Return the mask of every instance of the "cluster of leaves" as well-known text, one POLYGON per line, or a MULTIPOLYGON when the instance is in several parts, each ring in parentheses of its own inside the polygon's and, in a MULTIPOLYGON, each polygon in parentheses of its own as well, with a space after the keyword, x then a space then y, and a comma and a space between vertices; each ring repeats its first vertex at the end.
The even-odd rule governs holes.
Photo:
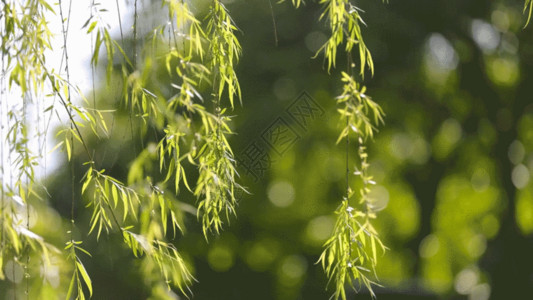
POLYGON ((156 266, 160 271, 163 277, 166 282, 175 282, 182 293, 185 293, 185 288, 191 283, 194 278, 188 269, 184 261, 175 247, 171 244, 155 239, 149 239, 142 235, 136 234, 125 229, 123 232, 125 242, 132 250, 135 256, 139 257, 144 254, 146 255, 144 267, 148 273, 156 266))
POLYGON ((94 20, 87 22, 89 34, 95 28, 99 28, 92 63, 97 63, 100 35, 104 37, 108 55, 108 63, 113 60, 114 53, 120 52, 124 55, 122 74, 124 103, 130 110, 130 119, 139 118, 147 125, 165 133, 156 146, 157 155, 152 155, 152 143, 137 156, 128 176, 132 189, 101 171, 94 170, 94 161, 87 162, 89 166, 82 189, 85 194, 92 187, 92 197, 88 197, 93 213, 90 226, 92 231, 97 228, 97 238, 105 228, 106 233, 117 227, 121 230, 125 241, 137 257, 143 255, 147 273, 155 268, 159 270, 165 282, 173 284, 182 291, 193 279, 180 255, 172 245, 165 241, 169 219, 175 237, 176 229, 181 230, 179 202, 165 195, 165 188, 159 188, 172 182, 177 196, 182 184, 198 198, 197 216, 202 219, 203 229, 205 236, 211 231, 218 232, 222 227, 222 218, 234 212, 236 203, 234 193, 236 182, 235 162, 226 135, 231 133, 224 111, 220 106, 221 94, 226 89, 231 106, 235 95, 240 98, 240 89, 234 67, 240 53, 240 46, 233 32, 236 28, 223 5, 217 1, 213 1, 205 30, 184 1, 164 1, 169 13, 169 23, 154 30, 152 48, 157 56, 158 41, 168 39, 168 47, 161 56, 171 81, 171 88, 178 92, 170 96, 148 83, 152 71, 150 67, 151 56, 146 57, 144 66, 139 70, 130 61, 116 42, 106 42, 107 31, 94 20), (213 111, 209 111, 203 103, 202 84, 211 85, 216 93, 213 111), (165 179, 156 185, 147 172, 153 162, 158 164, 160 172, 166 174, 165 179), (193 190, 187 180, 190 175, 184 163, 198 168, 198 180, 193 190), (122 206, 122 223, 141 224, 124 226, 120 225, 117 207, 122 206), (151 193, 143 192, 142 186, 150 186, 151 193), (140 212, 141 223, 136 220, 135 210, 140 212), (155 215, 151 211, 161 211, 155 215))
POLYGON ((210 127, 217 127, 216 130, 210 130, 210 134, 205 136, 205 143, 198 153, 200 174, 194 193, 201 200, 198 206, 198 210, 202 212, 202 220, 204 235, 207 236, 207 230, 219 233, 223 223, 222 218, 225 216, 228 221, 231 214, 235 214, 235 207, 237 203, 235 196, 235 188, 243 188, 235 182, 236 178, 235 162, 231 148, 225 136, 231 132, 226 122, 230 118, 220 115, 217 119, 217 123, 205 124, 210 127))
POLYGON ((71 240, 66 243, 65 250, 69 251, 68 252, 68 258, 74 265, 73 269, 74 269, 67 294, 66 299, 72 299, 72 295, 76 295, 76 299, 83 300, 85 299, 85 295, 83 289, 84 284, 89 291, 89 295, 92 296, 93 290, 92 285, 92 281, 89 276, 82 262, 78 256, 77 251, 84 253, 89 256, 91 256, 89 252, 88 252, 80 246, 83 242, 71 240), (76 293, 74 292, 76 289, 76 293))
MULTIPOLYGON (((97 136, 101 133, 108 135, 108 128, 103 114, 113 112, 108 110, 100 110, 88 108, 90 103, 77 86, 73 86, 59 74, 50 71, 46 68, 45 78, 47 78, 54 95, 60 99, 61 106, 67 113, 71 126, 60 129, 55 136, 61 141, 55 145, 54 150, 61 147, 67 154, 67 159, 71 161, 74 144, 74 139, 85 147, 86 145, 80 130, 88 125, 93 133, 97 136), (75 104, 71 100, 71 93, 73 89, 82 100, 85 106, 75 104)), ((56 109, 52 106, 50 110, 56 109)), ((87 152, 89 149, 85 148, 87 152)))
POLYGON ((41 63, 44 59, 44 52, 50 49, 50 41, 52 34, 45 19, 45 14, 53 9, 44 1, 3 1, 0 13, 0 32, 2 43, 0 47, 2 70, 2 96, 7 95, 7 91, 20 96, 20 101, 15 101, 7 97, 0 99, 0 113, 5 119, 0 121, 3 135, 6 127, 8 131, 2 137, 0 155, 1 175, 0 186, 1 199, 0 212, 0 279, 4 278, 3 270, 5 261, 9 259, 22 263, 27 267, 30 251, 35 251, 49 264, 49 253, 56 248, 44 241, 44 239, 29 229, 29 197, 37 195, 34 189, 35 167, 39 156, 31 150, 29 133, 32 128, 26 117, 28 105, 42 92, 44 70, 41 63))
POLYGON ((31 92, 38 93, 42 87, 42 81, 41 77, 43 72, 41 61, 44 61, 44 52, 51 48, 50 42, 52 34, 48 27, 48 22, 46 22, 45 14, 53 10, 49 4, 45 1, 32 0, 21 3, 20 1, 3 1, 2 15, 2 43, 1 50, 3 59, 6 59, 5 71, 10 69, 9 76, 9 83, 10 89, 15 83, 20 89, 21 95, 31 92))
POLYGON ((343 93, 337 97, 338 111, 342 124, 345 124, 336 143, 346 140, 347 146, 347 156, 346 169, 349 169, 348 160, 350 133, 354 134, 358 143, 358 162, 355 168, 355 174, 361 179, 362 185, 357 194, 349 185, 349 173, 346 174, 346 195, 336 212, 338 216, 334 231, 331 237, 324 245, 325 249, 319 259, 328 277, 335 282, 335 291, 333 295, 335 299, 346 299, 345 285, 362 287, 366 287, 374 297, 372 285, 376 283, 369 278, 377 263, 377 251, 378 245, 384 252, 385 248, 370 221, 377 216, 368 197, 371 185, 375 184, 368 172, 368 166, 366 148, 364 144, 367 139, 373 137, 377 125, 383 121, 383 112, 379 105, 365 94, 366 88, 360 86, 351 71, 356 65, 351 61, 355 46, 359 57, 359 75, 363 77, 367 67, 373 75, 374 67, 372 57, 363 39, 360 24, 365 24, 360 14, 361 10, 348 0, 319 0, 324 8, 319 20, 326 20, 331 34, 323 46, 318 50, 317 55, 323 52, 328 71, 336 67, 336 60, 339 47, 343 45, 348 58, 348 72, 341 72, 341 80, 343 84, 343 93))
POLYGON ((91 165, 86 173, 82 189, 82 194, 88 191, 87 187, 92 187, 93 192, 88 206, 93 206, 93 212, 90 223, 89 234, 97 227, 97 238, 99 238, 103 228, 108 233, 113 227, 113 222, 119 226, 115 211, 120 203, 122 207, 123 222, 127 219, 130 213, 135 220, 136 218, 136 210, 140 201, 139 196, 135 190, 127 187, 121 182, 112 177, 104 174, 105 170, 96 171, 91 165))
MULTIPOLYGON (((335 289, 334 298, 346 299, 345 283, 353 286, 354 281, 359 287, 363 286, 368 287, 369 291, 373 297, 376 297, 371 287, 377 283, 368 278, 373 274, 376 276, 375 271, 378 255, 378 249, 385 250, 386 248, 379 239, 375 230, 372 226, 369 219, 375 215, 359 211, 350 206, 346 197, 335 212, 338 216, 332 237, 325 244, 326 249, 322 254, 319 259, 328 277, 334 280, 335 284, 335 289)), ((350 198, 354 194, 350 192, 350 198)))
MULTIPOLYGON (((117 180, 93 168, 94 163, 90 160, 83 187, 84 193, 90 185, 93 192, 88 204, 94 208, 91 220, 91 231, 98 227, 98 237, 104 228, 107 233, 116 226, 122 231, 125 243, 130 247, 136 256, 144 255, 147 270, 157 267, 165 282, 174 284, 182 291, 192 280, 192 276, 175 248, 166 241, 167 224, 170 219, 175 237, 176 229, 181 230, 178 202, 164 195, 165 191, 157 186, 173 182, 176 195, 180 192, 181 184, 199 198, 197 216, 202 218, 204 235, 211 231, 219 232, 222 225, 222 211, 235 210, 235 168, 231 149, 225 135, 231 133, 227 124, 229 118, 223 116, 220 106, 220 95, 216 98, 214 111, 210 112, 203 104, 201 85, 213 83, 213 89, 221 92, 226 88, 231 105, 235 94, 240 98, 240 88, 233 68, 241 48, 233 32, 236 27, 230 23, 230 18, 222 4, 215 0, 212 5, 210 17, 205 30, 184 1, 165 1, 169 14, 169 23, 153 31, 152 41, 155 54, 159 41, 168 39, 168 47, 162 56, 172 87, 177 93, 168 97, 156 87, 148 87, 151 57, 146 57, 142 70, 137 70, 124 53, 118 43, 106 43, 109 64, 117 48, 124 56, 122 71, 124 105, 130 108, 130 118, 139 117, 144 124, 166 133, 156 146, 158 155, 154 157, 150 151, 151 144, 139 154, 129 174, 129 184, 135 184, 133 188, 127 187, 117 180), (166 173, 165 179, 156 186, 146 171, 157 158, 161 173, 166 173), (198 181, 193 191, 188 184, 185 162, 197 167, 199 172, 198 181), (134 210, 140 211, 143 226, 121 226, 115 211, 119 203, 122 207, 122 222, 133 222, 139 225, 134 210), (141 187, 149 185, 152 191, 151 195, 143 192, 141 187), (209 50, 203 49, 206 38, 209 44, 209 50), (160 215, 146 213, 159 209, 160 215), (184 31, 177 35, 176 30, 184 31)), ((98 57, 99 35, 108 36, 106 29, 100 26, 97 36, 93 58, 98 57)), ((98 19, 87 23, 89 33, 98 26, 98 19)))
POLYGON ((235 212, 236 201, 234 194, 236 188, 241 188, 236 182, 235 161, 226 136, 232 133, 228 124, 230 118, 224 115, 226 110, 221 107, 221 99, 225 89, 232 107, 236 96, 241 99, 240 88, 234 68, 241 51, 240 45, 234 33, 236 28, 223 4, 218 1, 212 1, 205 32, 191 12, 187 13, 187 5, 183 2, 169 1, 170 17, 176 16, 176 25, 190 24, 187 38, 182 40, 184 52, 178 51, 179 47, 176 35, 174 35, 174 47, 166 56, 165 63, 170 76, 177 74, 180 80, 172 85, 179 92, 168 99, 168 110, 181 110, 180 118, 176 119, 172 116, 166 120, 165 137, 158 143, 160 170, 166 165, 165 160, 169 161, 165 182, 174 177, 176 194, 182 181, 191 192, 182 162, 187 161, 198 168, 199 174, 193 193, 199 199, 197 217, 202 219, 203 229, 205 237, 211 231, 218 233, 222 227, 224 214, 229 221, 229 215, 235 212), (201 83, 211 84, 214 110, 210 112, 202 103, 204 99, 199 91, 201 83), (170 66, 173 60, 178 60, 175 74, 170 66), (201 42, 202 37, 208 40, 207 50, 201 42))
POLYGON ((338 113, 347 120, 346 125, 339 136, 337 143, 339 143, 342 139, 347 138, 350 132, 354 132, 358 136, 365 138, 372 138, 376 129, 375 125, 379 124, 383 122, 383 112, 380 106, 364 93, 366 92, 366 87, 359 88, 360 84, 356 82, 354 78, 345 72, 341 72, 342 77, 341 79, 344 84, 343 89, 343 93, 337 97, 337 103, 339 106, 338 113))
MULTIPOLYGON (((91 16, 83 26, 93 41, 91 65, 92 70, 98 66, 102 46, 106 48, 107 62, 106 71, 107 85, 111 84, 116 54, 121 54, 124 105, 129 108, 133 136, 133 123, 140 119, 146 127, 150 126, 165 133, 155 149, 159 155, 154 155, 152 143, 138 155, 128 177, 128 186, 97 167, 94 157, 86 142, 87 126, 97 138, 106 138, 110 133, 103 115, 114 111, 96 109, 69 80, 67 43, 69 16, 63 16, 61 1, 59 7, 63 32, 63 60, 60 72, 66 70, 66 77, 46 67, 44 53, 46 49, 51 49, 50 34, 43 11, 55 12, 46 0, 19 3, 14 1, 5 2, 2 11, 2 59, 8 62, 3 71, 10 70, 9 85, 19 87, 23 96, 32 92, 36 95, 44 87, 51 90, 49 98, 57 99, 68 116, 68 125, 58 131, 59 142, 55 148, 63 148, 71 165, 75 144, 81 145, 87 155, 86 169, 81 192, 92 212, 88 232, 96 232, 97 240, 104 231, 107 235, 119 229, 126 244, 136 256, 143 258, 146 273, 159 270, 155 279, 176 286, 183 292, 194 279, 177 250, 167 239, 168 224, 175 237, 177 231, 183 231, 181 203, 166 193, 164 186, 173 181, 176 196, 182 183, 198 200, 198 209, 187 209, 202 219, 204 235, 221 230, 224 218, 235 212, 236 171, 232 151, 227 139, 230 119, 221 106, 221 100, 226 94, 232 107, 236 96, 241 99, 240 88, 234 68, 242 51, 235 35, 236 27, 223 4, 218 1, 213 1, 205 24, 197 19, 185 1, 174 0, 162 1, 168 10, 169 22, 153 31, 153 46, 168 39, 168 46, 162 56, 175 94, 167 97, 164 92, 169 88, 149 87, 151 72, 150 62, 157 50, 147 55, 144 66, 138 67, 136 58, 132 61, 124 51, 124 40, 120 43, 112 39, 102 16, 107 11, 97 2, 91 2, 91 16), (166 173, 165 179, 156 186, 146 171, 153 164, 159 164, 161 173, 166 173), (198 181, 193 188, 189 187, 185 162, 198 170, 198 181), (208 86, 212 86, 213 110, 206 108, 202 95, 208 86), (74 96, 83 100, 81 105, 74 104, 74 96)), ((42 251, 48 249, 43 240, 23 226, 15 217, 15 205, 4 205, 4 198, 26 200, 29 184, 23 184, 23 179, 34 180, 33 166, 38 163, 26 144, 28 140, 24 117, 27 112, 21 110, 7 112, 15 122, 6 142, 22 155, 15 163, 19 164, 20 173, 17 191, 5 193, 2 184, 2 252, 0 267, 7 252, 4 245, 9 245, 18 256, 26 245, 41 245, 42 251)), ((91 280, 78 254, 82 252, 90 255, 74 238, 72 229, 65 250, 69 251, 67 257, 72 263, 72 278, 66 298, 85 299, 84 289, 92 295, 91 280)), ((51 115, 58 115, 53 104, 45 110, 51 115)))
POLYGON ((354 46, 358 47, 360 62, 360 74, 364 75, 365 68, 368 66, 369 70, 373 73, 373 61, 369 50, 366 46, 363 40, 361 31, 360 24, 365 24, 360 15, 361 10, 348 0, 320 0, 320 4, 324 5, 324 10, 320 17, 320 21, 325 18, 331 31, 331 35, 323 46, 319 49, 317 54, 323 51, 327 65, 328 71, 336 65, 337 49, 345 42, 345 53, 351 53, 354 46))
POLYGON ((338 217, 332 237, 325 244, 325 249, 320 260, 330 279, 335 279, 336 287, 334 295, 336 299, 347 299, 344 288, 345 282, 354 287, 354 281, 358 287, 365 286, 374 297, 372 285, 376 283, 369 279, 372 270, 375 276, 375 268, 378 259, 377 252, 378 245, 381 250, 386 250, 371 222, 377 215, 372 202, 368 197, 371 186, 375 184, 368 172, 369 165, 367 161, 368 156, 364 143, 367 138, 372 138, 376 129, 375 125, 383 122, 383 113, 379 105, 372 101, 370 97, 365 94, 365 87, 359 88, 359 84, 355 81, 353 77, 343 72, 341 80, 344 84, 343 93, 337 98, 337 102, 340 107, 338 111, 345 122, 345 126, 338 138, 337 143, 344 139, 348 142, 351 132, 357 137, 358 151, 358 163, 353 174, 360 178, 362 184, 358 194, 348 186, 346 195, 336 212, 338 217), (355 202, 354 207, 350 204, 355 202))
POLYGON ((214 0, 208 16, 209 20, 206 33, 209 41, 209 68, 214 71, 214 81, 213 88, 219 101, 226 87, 227 92, 232 108, 234 104, 234 96, 237 95, 241 100, 241 92, 239 83, 235 72, 234 65, 237 61, 241 53, 241 47, 235 35, 237 29, 226 8, 219 0, 214 0))
POLYGON ((3 199, 4 203, 2 207, 4 214, 0 220, 2 228, 0 238, 3 245, 0 257, 0 280, 5 280, 4 267, 4 262, 8 259, 23 261, 20 259, 24 253, 26 256, 30 250, 39 254, 45 264, 50 265, 50 255, 59 253, 58 249, 45 241, 43 237, 26 228, 26 224, 22 224, 22 219, 17 214, 17 208, 23 204, 16 201, 17 197, 7 193, 3 199), (11 203, 5 203, 9 199, 11 203))
MULTIPOLYGON (((360 86, 352 74, 342 72, 343 92, 337 99, 337 103, 340 107, 338 111, 345 126, 338 138, 337 143, 345 139, 348 147, 351 132, 357 137, 358 147, 358 163, 353 174, 360 178, 362 184, 359 193, 355 193, 348 185, 346 195, 336 212, 338 216, 333 235, 325 244, 325 249, 319 260, 329 278, 335 280, 335 289, 334 298, 346 299, 345 285, 354 286, 354 281, 358 287, 365 286, 374 298, 372 287, 376 283, 369 279, 370 274, 375 272, 378 257, 377 249, 386 250, 371 222, 376 216, 376 208, 368 197, 370 186, 375 184, 368 172, 369 165, 367 161, 368 156, 364 143, 368 138, 372 138, 376 130, 375 126, 383 122, 383 112, 379 105, 365 94, 366 88, 360 86), (351 206, 351 198, 358 198, 357 206, 351 206)), ((360 15, 361 10, 346 0, 320 0, 325 7, 320 19, 326 17, 332 34, 319 51, 323 51, 327 63, 328 71, 335 66, 335 59, 337 55, 337 48, 344 43, 349 63, 348 70, 356 66, 352 62, 352 50, 357 44, 360 64, 359 73, 363 78, 366 65, 372 74, 374 68, 371 55, 362 38, 360 24, 365 24, 360 15)), ((526 27, 529 22, 533 8, 533 1, 526 0, 524 6, 524 12, 528 11, 526 27)))
POLYGON ((95 68, 98 64, 100 56, 100 50, 103 42, 105 47, 107 60, 106 71, 106 78, 107 84, 110 84, 111 77, 113 73, 113 66, 115 53, 118 51, 128 66, 132 66, 132 62, 126 54, 123 49, 117 41, 111 38, 109 31, 110 27, 103 19, 102 14, 106 13, 107 9, 101 7, 101 3, 92 1, 91 6, 91 15, 82 27, 87 29, 86 34, 91 35, 96 30, 96 38, 92 47, 91 66, 95 68))

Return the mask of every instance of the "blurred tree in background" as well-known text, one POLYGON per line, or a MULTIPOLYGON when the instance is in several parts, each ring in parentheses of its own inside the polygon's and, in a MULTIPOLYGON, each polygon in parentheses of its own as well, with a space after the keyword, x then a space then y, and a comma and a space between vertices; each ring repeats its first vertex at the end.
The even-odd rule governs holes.
MULTIPOLYGON (((533 28, 523 28, 526 22, 521 1, 402 0, 384 4, 378 1, 356 1, 367 26, 362 28, 365 41, 374 58, 375 74, 361 79, 386 115, 386 122, 368 145, 370 172, 377 183, 369 194, 380 213, 374 224, 388 250, 380 259, 377 269, 380 286, 375 288, 378 299, 526 299, 533 294, 533 181, 530 176, 533 171, 533 28)), ((322 54, 312 58, 330 35, 323 21, 318 22, 322 6, 310 0, 296 8, 289 2, 277 4, 264 0, 224 1, 238 29, 235 33, 242 45, 242 55, 236 69, 244 105, 237 104, 224 113, 232 117, 230 141, 238 165, 239 181, 249 193, 237 192, 237 217, 231 217, 219 235, 205 238, 195 212, 196 197, 192 193, 180 192, 178 221, 187 233, 177 233, 173 242, 198 282, 191 284, 192 299, 329 299, 333 289, 317 261, 335 225, 334 212, 345 192, 345 144, 334 144, 343 125, 337 115, 335 97, 341 93, 340 72, 328 71, 322 54), (269 144, 267 136, 280 124, 286 130, 283 144, 269 144)), ((92 215, 81 200, 75 206, 77 232, 92 257, 82 260, 92 280, 93 299, 154 299, 183 297, 178 290, 169 291, 156 274, 143 272, 143 264, 126 249, 121 236, 103 235, 98 239, 86 231, 92 215)), ((86 138, 101 169, 123 182, 134 182, 140 154, 157 159, 158 140, 165 135, 160 126, 143 122, 141 117, 131 115, 121 100, 121 62, 115 57, 110 85, 106 85, 104 75, 96 89, 98 108, 117 109, 108 138, 86 138)), ((72 174, 79 194, 86 169, 65 164, 48 177, 46 185, 49 195, 46 201, 33 201, 33 208, 40 213, 32 229, 54 245, 62 245, 69 226, 72 174)), ((54 270, 41 269, 41 277, 32 279, 32 286, 49 289, 68 287, 68 269, 58 263, 54 270)), ((139 63, 152 65, 150 74, 139 74, 147 88, 170 85, 163 58, 139 63)), ((12 264, 5 264, 6 281, 0 281, 0 298, 12 299, 15 284, 23 285, 21 272, 12 264)), ((139 13, 138 35, 144 36, 161 13, 159 2, 147 3, 139 13)), ((153 41, 126 35, 121 45, 129 58, 137 47, 149 52, 153 41)), ((145 189, 166 187, 157 167, 144 172, 152 177, 155 185, 145 189)), ((87 159, 83 147, 75 147, 70 165, 80 165, 87 159)), ((207 15, 207 1, 191 1, 197 16, 207 15)), ((351 289, 347 298, 371 298, 364 288, 357 296, 351 289)), ((348 59, 339 51, 339 63, 348 59)))

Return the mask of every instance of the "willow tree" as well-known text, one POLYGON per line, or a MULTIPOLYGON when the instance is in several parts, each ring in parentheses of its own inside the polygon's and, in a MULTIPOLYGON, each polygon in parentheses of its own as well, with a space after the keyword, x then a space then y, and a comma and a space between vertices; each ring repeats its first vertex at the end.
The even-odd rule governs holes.
MULTIPOLYGON (((220 232, 238 212, 237 194, 247 190, 239 184, 234 154, 228 138, 231 134, 231 112, 235 105, 246 105, 247 99, 242 99, 236 66, 242 50, 238 37, 238 28, 225 5, 219 0, 209 1, 207 12, 195 10, 193 2, 181 0, 163 0, 164 20, 141 37, 138 31, 138 0, 133 1, 133 21, 132 44, 127 44, 120 25, 121 39, 114 40, 101 16, 108 11, 96 1, 90 1, 91 15, 84 27, 92 49, 90 66, 94 88, 95 72, 101 64, 101 56, 105 57, 106 85, 122 87, 118 106, 128 112, 130 139, 136 157, 131 165, 127 178, 115 178, 100 166, 103 159, 87 141, 94 138, 103 141, 111 137, 117 108, 97 107, 94 94, 87 97, 71 80, 68 42, 71 2, 55 4, 47 0, 8 1, 2 1, 0 18, 2 69, 0 109, 2 136, 0 143, 1 170, 0 241, 0 280, 5 278, 4 270, 15 272, 15 264, 23 267, 25 284, 13 284, 15 294, 26 293, 28 298, 45 297, 88 298, 96 288, 83 264, 92 257, 84 247, 74 209, 81 202, 92 214, 86 231, 101 244, 107 242, 101 237, 117 235, 136 257, 142 260, 143 272, 150 283, 176 289, 187 295, 189 287, 195 280, 188 264, 173 243, 178 233, 185 234, 183 220, 186 209, 178 200, 183 193, 189 193, 197 199, 192 211, 200 223, 206 240, 220 232), (35 170, 46 163, 46 142, 50 137, 48 125, 52 118, 58 118, 63 124, 56 137, 59 142, 54 149, 61 149, 68 160, 71 174, 70 228, 61 242, 49 241, 31 230, 31 206, 48 205, 46 190, 35 170), (32 280, 39 280, 41 267, 51 265, 51 261, 62 261, 61 275, 71 277, 68 286, 54 292, 49 288, 32 289, 32 280), (47 62, 47 54, 53 49, 62 49, 61 65, 55 67, 47 62), (166 81, 156 81, 157 66, 164 66, 166 81), (51 17, 60 18, 61 28, 49 28, 51 17), (73 160, 74 153, 84 151, 85 161, 73 160), (52 45, 52 35, 62 36, 62 44, 52 45), (158 142, 145 145, 143 141, 147 135, 158 142), (85 175, 76 179, 75 171, 82 169, 85 175)), ((369 163, 366 145, 383 122, 384 111, 368 94, 362 82, 373 75, 374 69, 371 53, 364 42, 361 9, 349 0, 319 0, 322 9, 319 19, 329 31, 329 37, 315 55, 324 59, 324 71, 333 74, 340 71, 342 91, 336 100, 341 129, 336 143, 346 148, 345 192, 336 211, 337 219, 331 238, 325 243, 323 253, 318 259, 333 284, 333 299, 346 299, 346 287, 365 288, 372 294, 377 280, 375 269, 378 259, 386 249, 371 221, 377 217, 375 204, 368 196, 375 182, 368 172, 369 163), (337 59, 341 51, 347 60, 340 64, 337 59)), ((524 10, 531 16, 533 1, 526 0, 524 10)), ((296 9, 305 4, 302 0, 291 0, 296 9)))

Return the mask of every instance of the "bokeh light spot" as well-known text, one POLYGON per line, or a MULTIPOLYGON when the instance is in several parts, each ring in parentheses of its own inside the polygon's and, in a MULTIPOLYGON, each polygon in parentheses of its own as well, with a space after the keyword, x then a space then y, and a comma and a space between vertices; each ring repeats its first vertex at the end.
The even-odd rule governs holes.
POLYGON ((470 293, 474 287, 475 286, 477 285, 479 279, 476 271, 469 268, 467 268, 458 273, 455 279, 455 283, 454 286, 456 291, 460 294, 466 295, 470 293))
POLYGON ((459 60, 457 55, 451 43, 442 35, 438 33, 432 33, 427 42, 427 49, 426 58, 430 66, 440 69, 444 71, 449 71, 453 70, 457 67, 459 60))
POLYGON ((253 243, 247 250, 245 256, 245 260, 249 267, 253 270, 259 272, 269 269, 272 264, 277 258, 279 254, 279 246, 274 240, 268 239, 263 239, 253 243))
POLYGON ((310 33, 305 37, 305 42, 306 46, 311 52, 315 53, 325 44, 327 40, 327 36, 323 33, 319 31, 314 31, 310 33))
POLYGON ((268 190, 268 198, 275 206, 280 207, 286 207, 292 204, 294 200, 294 190, 293 186, 289 182, 283 181, 277 181, 270 186, 268 190))
POLYGON ((503 32, 508 30, 510 25, 510 21, 508 15, 504 11, 500 10, 496 10, 492 12, 491 16, 491 20, 494 25, 498 30, 503 31, 503 32))
POLYGON ((517 192, 516 209, 515 213, 518 225, 522 232, 527 235, 533 233, 533 193, 528 189, 524 189, 517 192))
POLYGON ((481 256, 485 251, 487 246, 486 239, 483 235, 479 234, 470 238, 467 243, 467 248, 469 255, 473 258, 477 258, 481 256))
POLYGON ((487 63, 488 70, 487 71, 488 75, 495 84, 503 86, 513 86, 518 80, 520 76, 520 72, 519 68, 518 63, 515 59, 498 57, 499 58, 489 59, 487 63))
POLYGON ((438 237, 432 234, 430 234, 423 239, 419 247, 420 256, 425 258, 429 258, 435 255, 436 255, 439 250, 440 246, 440 243, 438 237))
POLYGON ((216 271, 221 272, 226 271, 232 267, 234 263, 234 254, 232 250, 228 247, 224 245, 213 245, 209 250, 207 258, 208 258, 208 262, 211 268, 216 271))
POLYGON ((335 223, 335 219, 331 216, 318 216, 310 221, 307 226, 306 231, 306 237, 312 244, 317 245, 322 245, 330 236, 333 229, 335 223))
POLYGON ((490 184, 490 177, 486 169, 482 168, 477 168, 472 175, 471 179, 471 183, 474 190, 478 192, 481 192, 486 191, 490 184))
POLYGON ((380 211, 386 208, 389 202, 389 193, 387 189, 385 187, 381 186, 375 186, 375 187, 371 189, 370 194, 369 192, 368 197, 370 205, 374 211, 380 211))
POLYGON ((488 239, 495 237, 499 230, 500 224, 499 220, 492 214, 483 217, 482 222, 481 220, 481 225, 483 233, 488 239))
POLYGON ((495 29, 492 25, 480 20, 473 20, 471 24, 471 33, 474 40, 479 47, 485 52, 493 52, 499 44, 500 40, 500 35, 495 29))
POLYGON ((5 262, 4 269, 4 273, 7 279, 12 282, 15 283, 19 283, 22 281, 23 275, 23 269, 21 265, 12 260, 5 262))
POLYGON ((490 298, 491 292, 490 284, 484 283, 476 286, 472 288, 471 292, 468 299, 471 300, 487 300, 490 298))
POLYGON ((525 156, 525 149, 523 145, 520 141, 516 140, 514 141, 513 141, 509 147, 508 152, 508 156, 511 162, 516 165, 521 163, 523 160, 525 156))
POLYGON ((528 168, 521 164, 513 168, 512 175, 512 181, 515 187, 519 189, 522 189, 527 186, 528 183, 530 178, 530 174, 528 168))
POLYGON ((276 97, 281 100, 288 100, 293 99, 296 95, 297 92, 295 83, 293 79, 286 77, 282 77, 275 82, 273 87, 273 91, 276 97))
POLYGON ((307 270, 308 265, 306 260, 304 257, 297 255, 292 255, 287 257, 281 262, 279 270, 279 277, 281 281, 284 285, 291 286, 296 284, 300 281, 307 270))
POLYGON ((432 149, 434 154, 437 159, 442 159, 448 156, 462 137, 462 129, 460 123, 456 120, 451 118, 444 121, 441 126, 439 131, 433 141, 433 147, 432 149))
POLYGON ((406 159, 410 156, 413 151, 412 144, 410 139, 408 135, 402 133, 398 133, 393 136, 391 140, 390 145, 391 154, 397 158, 401 160, 405 160, 406 159))

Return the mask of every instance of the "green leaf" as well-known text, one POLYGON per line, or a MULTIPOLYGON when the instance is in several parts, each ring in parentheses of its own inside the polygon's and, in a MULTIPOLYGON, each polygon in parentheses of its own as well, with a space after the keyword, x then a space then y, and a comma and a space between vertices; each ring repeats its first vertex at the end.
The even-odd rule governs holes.
POLYGON ((76 250, 78 250, 84 253, 90 257, 92 257, 92 255, 86 250, 78 246, 75 246, 76 250))
POLYGON ((71 149, 72 151, 71 147, 68 137, 66 137, 64 141, 65 143, 65 149, 66 147, 68 161, 72 160, 71 159, 71 149))
POLYGON ((79 272, 81 274, 85 284, 87 287, 89 291, 91 298, 92 296, 93 291, 92 288, 92 282, 85 268, 79 259, 76 261, 76 265, 79 272))
POLYGON ((158 197, 161 213, 161 222, 163 226, 163 230, 165 235, 166 235, 167 229, 167 213, 166 209, 165 200, 163 196, 162 195, 158 195, 158 197))
POLYGON ((68 290, 67 294, 65 299, 67 300, 71 300, 74 288, 75 280, 76 282, 77 273, 75 270, 74 273, 71 279, 68 290))
POLYGON ((533 0, 526 0, 524 6, 523 10, 524 14, 527 10, 528 12, 528 17, 526 22, 524 26, 524 28, 527 27, 530 21, 532 15, 533 9, 533 0))
POLYGON ((112 192, 112 196, 114 203, 114 207, 116 208, 118 204, 118 199, 119 199, 118 195, 117 188, 114 183, 113 185, 112 183, 111 188, 112 192))
POLYGON ((97 21, 93 21, 90 25, 87 31, 87 34, 91 33, 98 23, 97 21))

